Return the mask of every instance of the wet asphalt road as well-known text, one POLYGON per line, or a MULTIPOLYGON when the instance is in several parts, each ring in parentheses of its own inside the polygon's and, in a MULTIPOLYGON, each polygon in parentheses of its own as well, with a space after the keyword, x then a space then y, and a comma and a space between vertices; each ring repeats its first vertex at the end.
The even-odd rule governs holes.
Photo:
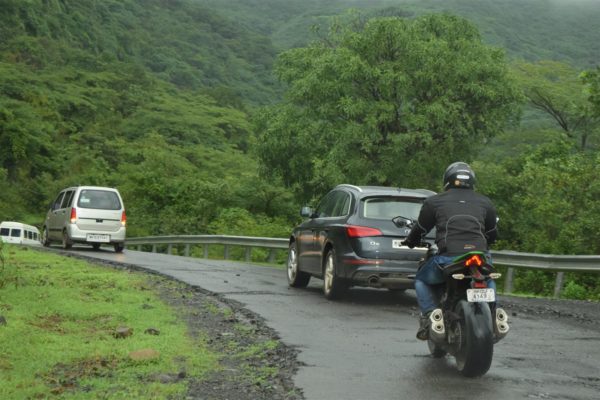
POLYGON ((415 339, 417 307, 413 291, 397 294, 383 290, 351 289, 349 297, 338 302, 327 301, 321 294, 321 280, 313 279, 307 289, 292 289, 287 286, 285 270, 233 262, 188 258, 127 250, 121 255, 105 250, 97 252, 81 248, 71 252, 89 258, 134 265, 156 271, 245 304, 246 308, 263 317, 269 326, 278 332, 283 342, 299 349, 298 360, 303 363, 294 380, 307 400, 368 399, 586 399, 600 399, 600 329, 597 324, 579 324, 564 318, 549 320, 534 314, 518 313, 510 319, 512 331, 506 339, 495 346, 494 360, 489 372, 483 378, 471 379, 463 378, 455 371, 453 358, 434 359, 429 356, 426 344, 415 339))

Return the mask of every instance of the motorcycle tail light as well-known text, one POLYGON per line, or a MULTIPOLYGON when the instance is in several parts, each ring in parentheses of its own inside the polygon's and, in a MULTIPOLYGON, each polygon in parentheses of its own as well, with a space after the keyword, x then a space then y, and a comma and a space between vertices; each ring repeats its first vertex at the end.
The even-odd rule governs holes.
POLYGON ((466 259, 465 264, 466 267, 475 266, 481 266, 483 265, 483 261, 481 258, 481 256, 476 254, 477 255, 472 255, 470 258, 466 259))
POLYGON ((487 283, 484 281, 474 281, 473 284, 473 288, 487 288, 487 283))

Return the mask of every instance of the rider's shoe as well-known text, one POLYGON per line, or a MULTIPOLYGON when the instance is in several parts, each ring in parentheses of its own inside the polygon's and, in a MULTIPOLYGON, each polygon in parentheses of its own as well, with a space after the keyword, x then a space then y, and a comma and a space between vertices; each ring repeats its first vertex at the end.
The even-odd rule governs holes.
POLYGON ((508 322, 508 315, 503 308, 498 307, 495 311, 494 330, 494 343, 496 343, 505 337, 508 332, 510 328, 508 322))
POLYGON ((429 311, 428 313, 420 315, 419 323, 419 327, 418 331, 416 335, 416 338, 420 340, 428 340, 429 336, 430 324, 430 315, 432 311, 429 311))

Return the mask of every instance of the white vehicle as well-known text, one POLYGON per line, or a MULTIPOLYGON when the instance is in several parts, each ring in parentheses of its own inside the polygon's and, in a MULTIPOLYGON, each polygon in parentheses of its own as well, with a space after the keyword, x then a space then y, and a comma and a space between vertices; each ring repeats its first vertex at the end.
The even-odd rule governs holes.
POLYGON ((36 245, 40 245, 40 235, 39 231, 36 227, 18 222, 8 221, 0 222, 0 240, 6 243, 36 245))
POLYGON ((61 191, 51 205, 46 217, 42 232, 42 244, 47 247, 54 241, 61 243, 63 248, 68 249, 75 243, 90 244, 97 251, 103 243, 113 245, 115 252, 122 252, 124 248, 126 231, 126 214, 122 199, 117 189, 105 187, 88 186, 69 187, 61 191))

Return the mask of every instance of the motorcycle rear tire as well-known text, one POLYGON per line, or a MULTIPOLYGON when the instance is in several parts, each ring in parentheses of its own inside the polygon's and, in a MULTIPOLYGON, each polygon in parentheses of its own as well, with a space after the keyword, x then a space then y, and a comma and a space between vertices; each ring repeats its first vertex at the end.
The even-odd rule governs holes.
POLYGON ((470 377, 476 377, 484 375, 489 369, 491 365, 493 354, 493 333, 491 313, 487 303, 470 303, 462 299, 457 305, 455 311, 461 317, 456 323, 460 324, 461 340, 460 346, 455 355, 458 370, 463 376, 470 377))
POLYGON ((447 353, 447 351, 443 348, 430 339, 428 339, 428 347, 431 355, 435 358, 440 358, 444 357, 447 353))

